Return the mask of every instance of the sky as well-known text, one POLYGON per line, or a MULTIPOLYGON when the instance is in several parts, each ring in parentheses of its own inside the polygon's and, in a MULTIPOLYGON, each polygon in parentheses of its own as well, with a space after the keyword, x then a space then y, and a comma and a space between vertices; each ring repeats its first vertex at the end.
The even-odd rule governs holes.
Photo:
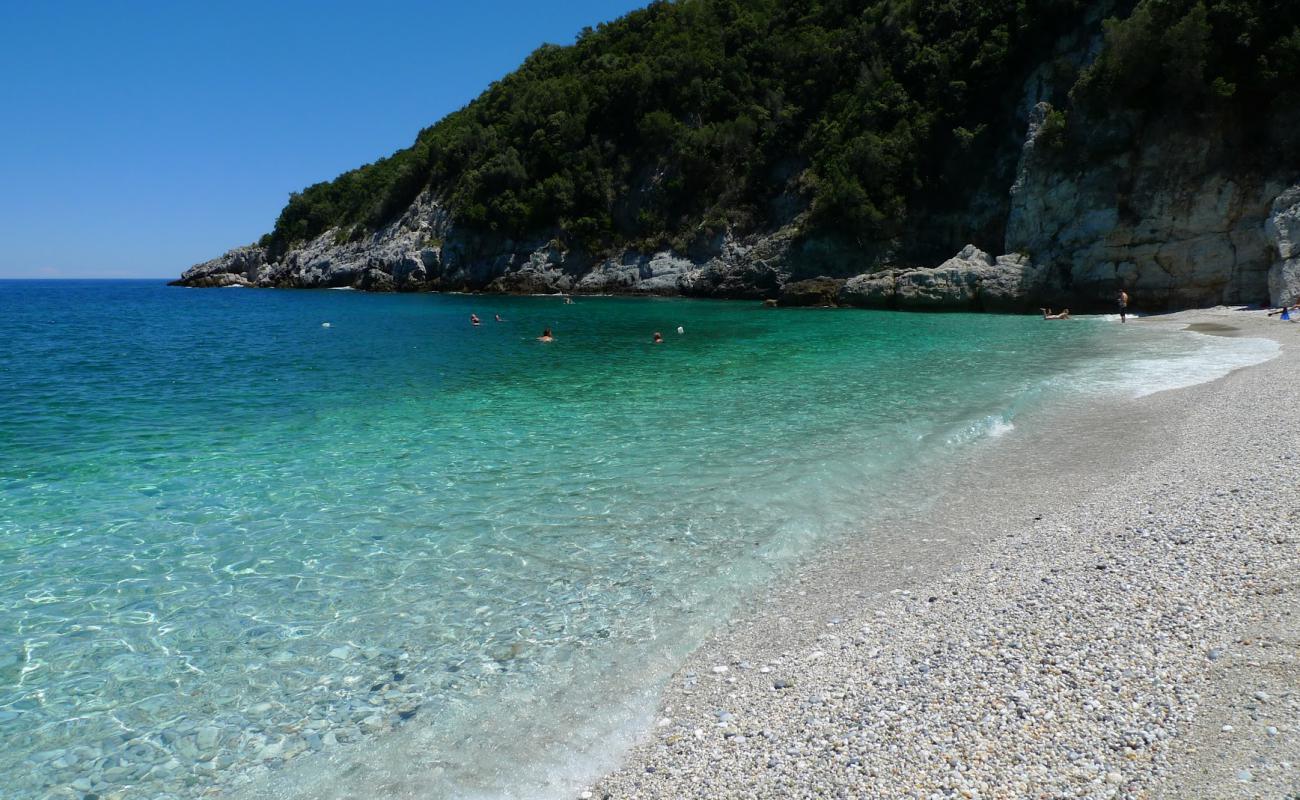
POLYGON ((0 0, 0 278, 175 278, 187 267, 253 241, 269 231, 290 193, 411 145, 418 131, 466 104, 542 43, 571 44, 582 27, 619 17, 649 0, 477 0, 472 2, 245 0, 155 0, 0 0))

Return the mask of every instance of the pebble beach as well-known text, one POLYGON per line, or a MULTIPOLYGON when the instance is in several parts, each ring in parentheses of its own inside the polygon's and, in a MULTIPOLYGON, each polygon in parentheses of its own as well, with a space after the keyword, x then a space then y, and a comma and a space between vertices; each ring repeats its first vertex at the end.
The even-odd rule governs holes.
POLYGON ((824 551, 753 601, 711 637, 670 680, 650 729, 617 769, 579 794, 584 798, 951 798, 1290 798, 1300 796, 1300 601, 1300 432, 1295 400, 1300 394, 1299 328, 1257 312, 1216 309, 1129 321, 1141 325, 1184 324, 1204 334, 1274 338, 1281 346, 1279 357, 1205 384, 1027 421, 978 452, 978 469, 958 470, 927 519, 895 519, 893 528, 824 551), (884 535, 899 543, 883 553, 864 544, 884 535))

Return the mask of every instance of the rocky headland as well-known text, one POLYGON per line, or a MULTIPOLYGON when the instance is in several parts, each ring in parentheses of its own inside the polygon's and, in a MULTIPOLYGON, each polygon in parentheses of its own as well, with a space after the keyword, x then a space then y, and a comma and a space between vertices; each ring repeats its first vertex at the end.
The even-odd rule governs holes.
MULTIPOLYGON (((611 233, 604 239, 577 236, 578 222, 543 211, 585 188, 571 185, 565 165, 582 154, 559 157, 542 147, 572 107, 508 129, 521 116, 509 93, 539 92, 533 76, 552 58, 552 73, 591 84, 606 80, 604 66, 653 49, 649 26, 675 30, 671 15, 694 7, 663 4, 628 18, 635 32, 616 41, 600 31, 571 48, 545 48, 471 106, 423 133, 414 148, 293 196, 273 235, 186 270, 176 284, 193 287, 353 288, 365 291, 638 294, 777 300, 784 305, 1018 312, 1051 305, 1080 311, 1112 309, 1122 287, 1136 308, 1149 311, 1231 304, 1280 304, 1300 301, 1300 172, 1297 115, 1278 97, 1251 119, 1240 114, 1262 88, 1224 82, 1236 63, 1277 62, 1275 52, 1214 52, 1215 42, 1246 22, 1207 18, 1199 5, 1178 10, 1170 20, 1210 42, 1201 53, 1190 40, 1169 40, 1149 2, 1083 4, 1070 20, 1051 29, 1054 39, 1016 43, 998 83, 982 88, 994 102, 969 105, 968 120, 914 145, 915 187, 895 197, 900 209, 874 227, 827 215, 817 193, 827 181, 816 160, 842 156, 840 150, 768 153, 764 176, 736 175, 735 181, 762 184, 746 205, 714 185, 720 197, 676 202, 708 206, 685 223, 642 223, 670 183, 692 178, 668 155, 606 141, 606 157, 630 164, 598 203, 611 233), (518 137, 515 145, 499 144, 480 167, 407 169, 391 180, 375 174, 415 152, 434 165, 454 148, 482 147, 486 128, 498 124, 518 137), (1159 46, 1200 55, 1191 76, 1133 62, 1159 46), (516 231, 483 222, 484 202, 518 211, 528 190, 538 205, 516 231), (473 111, 478 128, 458 140, 451 136, 473 111), (367 216, 339 208, 384 208, 367 216), (381 188, 357 195, 372 177, 381 188), (1103 18, 1128 15, 1120 27, 1103 18)), ((681 138, 710 131, 686 99, 669 97, 649 116, 681 138)), ((614 110, 595 108, 574 142, 593 141, 614 110)), ((953 91, 974 92, 978 57, 966 71, 952 64, 953 91)), ((791 75, 768 76, 757 55, 736 74, 784 85, 791 75)), ((915 59, 895 66, 897 80, 915 94, 934 89, 908 85, 915 59)), ((1004 27, 991 27, 979 53, 997 44, 1004 27)), ((827 96, 818 114, 832 114, 839 96, 827 96)), ((868 172, 855 177, 868 192, 874 177, 868 172)), ((727 36, 732 30, 724 15, 714 25, 727 36)), ((887 138, 842 147, 886 146, 887 138)), ((918 37, 934 37, 921 17, 918 37)))
POLYGON ((1011 189, 1013 208, 1003 255, 995 256, 970 243, 940 265, 929 267, 878 265, 841 243, 801 240, 794 228, 740 238, 725 233, 696 252, 630 252, 598 259, 545 242, 517 242, 462 235, 431 194, 424 195, 401 218, 362 242, 335 244, 332 230, 273 261, 259 245, 243 247, 188 269, 176 284, 194 287, 352 288, 369 291, 473 291, 511 293, 643 294, 748 299, 777 299, 784 305, 934 310, 1025 311, 1047 305, 1085 310, 1112 308, 1119 287, 1131 293, 1135 307, 1151 310, 1231 304, 1285 304, 1300 300, 1300 187, 1274 179, 1242 183, 1222 174, 1174 180, 1155 153, 1141 171, 1146 181, 1143 216, 1124 221, 1113 190, 1083 184, 1107 183, 1116 176, 1090 175, 1070 179, 1025 169, 1024 182, 1011 189))

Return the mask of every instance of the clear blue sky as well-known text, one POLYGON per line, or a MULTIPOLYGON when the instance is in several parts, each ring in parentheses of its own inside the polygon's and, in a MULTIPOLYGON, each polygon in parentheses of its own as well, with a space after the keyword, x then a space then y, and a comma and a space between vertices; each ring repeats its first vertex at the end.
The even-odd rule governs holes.
POLYGON ((480 0, 468 2, 377 0, 361 3, 286 1, 0 0, 0 277, 176 277, 184 268, 256 239, 271 228, 289 193, 409 145, 418 131, 465 104, 543 43, 571 44, 581 27, 616 18, 649 0, 480 0))

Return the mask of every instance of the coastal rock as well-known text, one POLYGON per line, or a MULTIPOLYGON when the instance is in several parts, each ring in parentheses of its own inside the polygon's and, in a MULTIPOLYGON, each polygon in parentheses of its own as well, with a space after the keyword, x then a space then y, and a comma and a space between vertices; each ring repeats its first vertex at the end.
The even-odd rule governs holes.
POLYGON ((253 245, 234 249, 215 259, 197 265, 186 271, 180 280, 172 282, 172 285, 183 285, 201 288, 217 288, 229 286, 247 286, 256 285, 260 275, 266 266, 266 251, 261 247, 253 245))
POLYGON ((999 256, 994 261, 993 269, 983 271, 979 288, 981 309, 988 311, 1022 311, 1035 307, 1038 300, 1060 291, 1052 286, 1050 273, 1044 266, 1032 263, 1025 254, 1008 254, 999 256))
MULTIPOLYGON (((1126 288, 1136 309, 1155 310, 1178 306, 1295 301, 1300 297, 1300 188, 1266 177, 1229 174, 1221 170, 1223 143, 1174 128, 1143 131, 1142 146, 1134 149, 1136 118, 1122 114, 1080 125, 1083 157, 1068 157, 1042 137, 1051 106, 1041 100, 1024 111, 1026 132, 1005 210, 1005 226, 981 223, 980 230, 998 228, 1004 255, 995 258, 973 243, 937 267, 897 267, 893 251, 832 235, 806 235, 799 216, 777 230, 741 236, 729 230, 701 230, 683 249, 598 256, 566 248, 548 233, 523 241, 458 227, 430 188, 400 218, 367 236, 334 229, 281 255, 257 246, 243 247, 188 269, 177 283, 188 286, 347 287, 371 291, 484 291, 514 293, 652 294, 779 300, 782 305, 845 305, 873 308, 1021 311, 1047 305, 1084 311, 1112 308, 1117 290, 1126 288)), ((1041 79, 1026 96, 1044 94, 1041 79)))
POLYGON ((1273 202, 1270 215, 1265 223, 1265 232, 1274 249, 1274 259, 1268 274, 1269 301, 1272 306, 1278 307, 1300 302, 1300 185, 1295 185, 1281 193, 1273 202))
POLYGON ((1300 290, 1300 187, 1281 194, 1279 184, 1235 179, 1209 169, 1215 155, 1205 143, 1171 138, 1160 145, 1067 173, 1054 154, 1032 145, 1042 125, 1033 121, 1011 197, 1003 255, 995 258, 973 243, 937 267, 887 267, 891 252, 865 250, 835 237, 803 237, 796 226, 744 237, 725 231, 692 244, 688 251, 631 252, 597 259, 547 238, 521 242, 458 229, 432 195, 425 193, 401 219, 355 242, 334 229, 276 258, 259 246, 243 247, 188 269, 176 284, 199 287, 246 286, 300 288, 348 287, 370 291, 484 291, 510 293, 650 294, 780 300, 781 305, 844 305, 873 308, 1021 311, 1047 305, 1085 310, 1111 307, 1118 288, 1125 287, 1139 310, 1208 304, 1295 300, 1300 290), (1131 178, 1132 191, 1120 197, 1113 186, 1131 178))
POLYGON ((847 280, 840 293, 840 304, 865 308, 894 308, 897 285, 897 270, 885 270, 880 272, 857 275, 847 280))
POLYGON ((906 271, 896 278, 895 301, 899 308, 930 309, 979 308, 980 285, 986 280, 1000 284, 1015 284, 1015 277, 1008 279, 999 274, 1001 269, 993 257, 973 245, 968 244, 959 253, 936 268, 906 271))
POLYGON ((680 294, 687 291, 700 271, 700 266, 688 258, 666 251, 651 254, 628 252, 617 258, 607 259, 596 264, 590 272, 580 278, 577 284, 578 291, 585 293, 617 293, 622 292, 671 295, 680 294))
POLYGON ((1043 120, 1051 108, 1040 103, 1032 116, 1012 193, 1003 250, 1024 254, 1058 279, 1038 284, 1031 295, 1040 303, 1084 309, 1111 308, 1118 290, 1125 287, 1135 308, 1159 310, 1177 307, 1257 303, 1265 299, 1273 260, 1263 224, 1282 186, 1275 179, 1222 171, 1229 143, 1213 136, 1195 136, 1177 127, 1142 126, 1136 114, 1117 113, 1103 120, 1088 120, 1075 127, 1076 149, 1070 153, 1043 142, 1043 120))
POLYGON ((824 307, 837 305, 839 297, 846 284, 844 279, 821 277, 788 283, 784 286, 779 301, 779 305, 801 307, 824 307))
POLYGON ((1036 268, 1025 256, 1017 254, 994 257, 971 244, 936 268, 892 269, 853 277, 845 282, 840 292, 840 303, 867 308, 892 308, 926 310, 976 310, 1019 311, 1029 307, 1046 282, 1043 270, 1036 268))

